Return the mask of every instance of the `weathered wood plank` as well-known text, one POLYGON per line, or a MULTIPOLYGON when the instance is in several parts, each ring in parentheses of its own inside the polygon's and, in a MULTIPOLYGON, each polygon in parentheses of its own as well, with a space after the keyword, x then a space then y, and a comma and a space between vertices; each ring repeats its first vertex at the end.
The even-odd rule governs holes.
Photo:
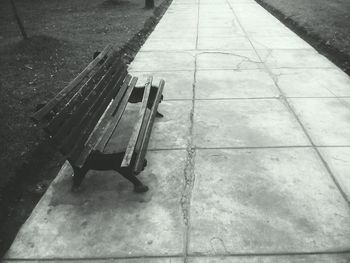
POLYGON ((99 101, 97 102, 95 107, 87 114, 85 120, 86 122, 82 124, 80 129, 75 130, 76 133, 72 135, 69 140, 65 142, 65 147, 70 147, 71 149, 69 155, 72 160, 77 160, 89 136, 108 105, 112 99, 112 95, 113 95, 116 89, 120 89, 123 82, 127 74, 126 69, 122 74, 116 74, 118 78, 115 81, 114 79, 109 83, 112 87, 106 96, 101 96, 99 101), (74 143, 76 145, 72 148, 70 143, 74 143))
POLYGON ((106 110, 101 117, 95 128, 89 137, 82 151, 75 164, 79 167, 83 166, 86 160, 89 155, 94 149, 102 140, 107 133, 108 139, 110 136, 108 130, 110 130, 110 127, 118 124, 120 118, 116 118, 113 116, 114 112, 118 109, 118 110, 123 107, 123 103, 125 100, 125 96, 127 96, 128 90, 132 88, 129 84, 132 77, 129 75, 127 75, 116 97, 108 106, 106 110))
POLYGON ((135 148, 137 141, 141 128, 141 126, 146 115, 146 113, 148 102, 150 91, 152 84, 152 77, 149 77, 146 82, 141 107, 139 111, 136 123, 133 130, 126 150, 125 155, 122 162, 121 167, 127 167, 130 165, 135 149, 135 148))
POLYGON ((149 119, 148 119, 145 130, 145 133, 142 138, 139 149, 137 149, 137 154, 134 168, 134 172, 137 173, 141 172, 143 168, 143 164, 145 157, 149 141, 153 126, 154 121, 157 113, 157 109, 160 102, 165 83, 162 79, 159 84, 158 91, 154 100, 149 119))
POLYGON ((80 74, 74 79, 63 89, 51 100, 43 107, 32 115, 31 117, 33 121, 38 122, 48 114, 49 114, 52 109, 75 87, 90 73, 107 54, 114 51, 112 45, 109 45, 105 47, 105 48, 80 74))
POLYGON ((116 129, 119 122, 124 112, 126 107, 129 100, 129 98, 136 84, 138 79, 134 77, 131 82, 126 93, 117 110, 113 115, 114 116, 110 125, 108 128, 105 132, 100 142, 95 146, 94 150, 102 152, 104 152, 106 146, 115 129, 116 129))

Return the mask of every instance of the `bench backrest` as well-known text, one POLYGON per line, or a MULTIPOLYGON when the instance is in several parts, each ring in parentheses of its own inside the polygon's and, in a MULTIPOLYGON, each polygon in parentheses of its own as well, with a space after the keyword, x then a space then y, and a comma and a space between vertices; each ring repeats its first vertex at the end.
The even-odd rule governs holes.
POLYGON ((84 70, 48 103, 31 117, 35 122, 40 123, 59 148, 62 153, 68 157, 77 156, 80 151, 84 148, 84 144, 88 139, 102 115, 111 101, 117 94, 125 79, 130 82, 130 76, 127 76, 127 67, 118 58, 117 52, 111 46, 107 46, 84 70))

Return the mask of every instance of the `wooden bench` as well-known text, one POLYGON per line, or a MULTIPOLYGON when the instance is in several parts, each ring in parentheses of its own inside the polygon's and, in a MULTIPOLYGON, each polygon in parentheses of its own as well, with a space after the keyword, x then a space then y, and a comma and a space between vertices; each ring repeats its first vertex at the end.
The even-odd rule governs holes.
POLYGON ((135 192, 145 192, 149 189, 135 176, 143 170, 147 163, 145 156, 153 124, 156 116, 161 117, 157 110, 159 103, 162 99, 162 93, 165 83, 162 79, 157 87, 152 85, 152 78, 149 77, 145 85, 135 89, 138 79, 128 74, 126 65, 122 63, 112 46, 107 46, 83 71, 50 101, 32 115, 32 119, 41 126, 49 135, 62 154, 66 156, 74 171, 73 182, 73 190, 77 190, 89 170, 114 170, 133 183, 135 192), (121 120, 128 102, 136 103, 142 102, 125 151, 114 153, 105 153, 106 146, 121 120))

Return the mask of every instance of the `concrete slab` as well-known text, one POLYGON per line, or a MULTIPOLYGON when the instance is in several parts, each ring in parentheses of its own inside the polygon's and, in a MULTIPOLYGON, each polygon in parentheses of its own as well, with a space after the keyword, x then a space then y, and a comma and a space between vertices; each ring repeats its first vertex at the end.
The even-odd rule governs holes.
POLYGON ((198 70, 196 76, 196 99, 204 99, 211 98, 209 99, 246 98, 278 97, 279 93, 277 88, 268 73, 263 70, 257 69, 259 70, 243 70, 239 71, 225 70, 198 70))
POLYGON ((259 147, 302 145, 310 145, 301 128, 292 115, 282 103, 277 99, 255 99, 257 100, 203 101, 196 101, 195 107, 194 130, 194 137, 195 145, 199 147, 259 147))
POLYGON ((255 49, 313 49, 310 45, 300 38, 296 36, 294 37, 289 36, 269 37, 254 36, 250 38, 255 49))
POLYGON ((231 52, 227 51, 219 52, 221 51, 213 52, 202 52, 197 55, 197 69, 237 69, 235 70, 242 69, 256 69, 264 67, 262 63, 259 59, 255 52, 251 50, 237 50, 231 52))
POLYGON ((315 144, 321 146, 333 146, 350 145, 350 109, 337 99, 335 98, 325 98, 313 99, 300 98, 296 99, 289 99, 292 106, 315 144))
POLYGON ((343 72, 338 69, 276 69, 272 71, 280 88, 287 97, 327 97, 346 96, 350 96, 350 78, 343 72))
POLYGON ((177 71, 173 72, 130 72, 130 74, 139 78, 139 83, 145 83, 148 76, 153 76, 153 83, 158 84, 161 78, 166 81, 164 91, 163 89, 164 100, 187 100, 192 99, 193 95, 193 91, 194 73, 193 71, 177 71))
POLYGON ((283 27, 269 26, 263 26, 256 24, 252 24, 248 25, 246 24, 242 24, 244 30, 249 37, 255 37, 253 36, 260 37, 295 37, 295 33, 283 27))
POLYGON ((344 102, 348 105, 350 106, 350 98, 339 98, 340 101, 344 102))
POLYGON ((325 255, 303 255, 269 256, 246 256, 224 257, 202 257, 190 258, 188 262, 191 263, 331 263, 329 262, 336 263, 348 263, 350 260, 350 254, 345 254, 335 255, 327 254, 325 255))
POLYGON ((75 194, 71 193, 70 188, 72 171, 69 165, 65 165, 22 229, 8 252, 6 258, 35 259, 72 259, 120 257, 162 255, 181 255, 183 251, 184 228, 180 203, 182 189, 184 182, 183 172, 186 156, 184 151, 152 151, 147 154, 148 166, 140 176, 142 181, 149 185, 150 191, 144 194, 135 194, 132 190, 132 186, 117 174, 113 172, 90 172, 84 181, 82 192, 75 194))
MULTIPOLYGON (((200 19, 199 22, 198 27, 199 25, 199 29, 206 28, 217 28, 221 27, 225 28, 226 27, 230 27, 237 28, 238 26, 234 20, 230 19, 220 19, 212 18, 210 19, 200 19)), ((238 34, 243 34, 243 32, 239 30, 235 34, 240 33, 238 34)))
POLYGON ((151 36, 150 39, 159 38, 157 39, 170 38, 175 39, 190 38, 194 36, 196 36, 197 33, 196 28, 190 27, 186 28, 182 28, 176 31, 171 31, 169 27, 165 26, 161 26, 163 27, 159 27, 151 36))
POLYGON ((210 28, 208 24, 203 25, 203 23, 200 28, 198 30, 198 37, 201 38, 207 37, 212 38, 227 38, 238 37, 242 37, 245 35, 241 28, 237 25, 232 25, 232 24, 224 26, 218 27, 211 27, 210 28))
POLYGON ((248 12, 247 9, 250 5, 240 5, 242 6, 237 6, 233 9, 240 22, 241 26, 245 29, 249 28, 253 29, 253 25, 261 29, 264 28, 274 27, 277 29, 283 29, 288 30, 280 21, 273 16, 269 14, 268 14, 263 10, 261 11, 255 10, 252 12, 248 12), (254 19, 251 18, 254 17, 254 19))
POLYGON ((323 56, 319 54, 314 50, 257 50, 262 60, 268 67, 272 69, 279 68, 335 68, 334 64, 327 59, 323 56))
POLYGON ((197 49, 202 50, 253 50, 253 47, 250 42, 246 37, 221 38, 208 38, 200 37, 198 40, 198 44, 197 49))
MULTIPOLYGON (((141 258, 119 259, 112 259, 114 258, 108 259, 83 259, 61 260, 31 260, 28 262, 32 263, 78 263, 76 262, 83 263, 135 263, 183 263, 183 259, 181 258, 177 258, 173 257, 171 258, 141 258)), ((25 260, 4 260, 3 263, 24 263, 29 261, 25 260)))
POLYGON ((312 148, 289 148, 287 149, 213 150, 198 150, 196 154, 195 175, 195 182, 192 198, 190 243, 189 248, 190 253, 196 255, 225 255, 243 253, 285 253, 319 251, 349 250, 350 244, 350 210, 348 204, 341 195, 312 148))
POLYGON ((190 117, 192 106, 192 101, 164 101, 159 105, 159 110, 164 116, 163 118, 159 118, 153 128, 149 144, 149 149, 165 149, 182 148, 186 148, 187 146, 188 137, 190 136, 190 117))
POLYGON ((141 49, 141 51, 162 51, 167 50, 171 51, 172 50, 194 50, 196 47, 196 39, 191 37, 191 38, 174 39, 172 38, 163 38, 159 39, 155 38, 151 39, 144 44, 141 49))
POLYGON ((327 163, 338 183, 341 188, 347 197, 347 199, 350 203, 350 161, 349 155, 350 157, 350 147, 329 147, 325 148, 321 147, 319 150, 324 159, 327 163))
POLYGON ((191 53, 185 52, 166 52, 156 51, 154 52, 139 52, 136 56, 133 62, 130 64, 129 69, 131 71, 145 71, 146 69, 149 71, 162 71, 185 70, 194 70, 194 62, 195 58, 191 53))

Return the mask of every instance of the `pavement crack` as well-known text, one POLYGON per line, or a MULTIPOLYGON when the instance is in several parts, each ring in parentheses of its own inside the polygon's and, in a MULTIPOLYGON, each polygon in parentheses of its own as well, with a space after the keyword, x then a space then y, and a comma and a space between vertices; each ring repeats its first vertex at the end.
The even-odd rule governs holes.
POLYGON ((184 223, 187 228, 189 225, 190 202, 191 202, 192 191, 194 184, 195 178, 194 169, 195 155, 195 151, 194 147, 189 146, 187 150, 187 158, 185 167, 184 172, 184 187, 181 198, 181 205, 183 216, 184 223))

